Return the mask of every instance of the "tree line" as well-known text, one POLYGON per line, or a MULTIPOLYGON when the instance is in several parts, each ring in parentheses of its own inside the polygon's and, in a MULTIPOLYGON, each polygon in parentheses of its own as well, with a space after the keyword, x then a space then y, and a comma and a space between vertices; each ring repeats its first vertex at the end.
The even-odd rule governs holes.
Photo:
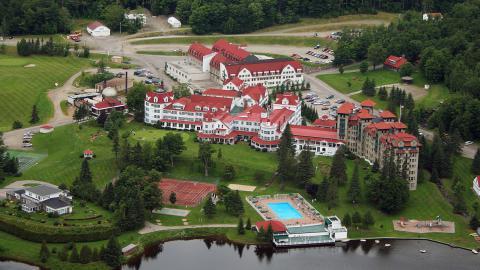
MULTIPOLYGON (((70 44, 66 43, 62 43, 54 42, 52 38, 51 38, 45 42, 42 37, 42 39, 37 38, 36 40, 31 39, 27 41, 24 37, 19 41, 18 41, 16 46, 18 55, 23 56, 37 55, 60 56, 67 57, 70 53, 70 44)), ((89 57, 89 47, 83 47, 83 53, 77 55, 87 58, 89 57)))
POLYGON ((4 144, 2 137, 2 132, 0 132, 0 184, 8 176, 18 175, 19 171, 19 163, 17 158, 7 153, 7 148, 4 144))

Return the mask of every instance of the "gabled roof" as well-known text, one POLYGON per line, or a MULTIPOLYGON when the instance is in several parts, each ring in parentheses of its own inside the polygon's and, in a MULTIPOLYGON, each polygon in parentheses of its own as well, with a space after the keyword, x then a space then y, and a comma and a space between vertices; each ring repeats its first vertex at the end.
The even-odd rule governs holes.
POLYGON ((388 110, 384 110, 386 111, 382 111, 380 114, 380 117, 384 119, 386 119, 397 118, 395 117, 397 116, 388 110))
POLYGON ((234 90, 230 90, 216 89, 211 88, 203 91, 202 95, 207 96, 212 96, 227 97, 231 98, 238 97, 240 93, 239 92, 234 90))
POLYGON ((378 130, 388 130, 392 129, 397 130, 402 130, 407 128, 406 125, 401 122, 379 122, 377 123, 373 123, 369 124, 366 128, 372 135, 372 132, 374 132, 378 130))
POLYGON ((223 63, 225 64, 231 62, 231 61, 226 58, 226 57, 221 54, 216 54, 212 59, 210 62, 210 66, 216 69, 218 69, 220 68, 220 64, 223 63))
POLYGON ((283 94, 277 94, 275 104, 284 104, 282 103, 285 99, 286 100, 288 101, 288 105, 292 105, 294 106, 298 105, 299 101, 299 97, 294 94, 290 93, 287 93, 283 94))
POLYGON ((406 58, 402 57, 394 56, 395 55, 391 55, 385 60, 384 65, 385 65, 395 69, 401 69, 399 68, 408 62, 406 58))
POLYGON ((273 124, 277 124, 279 128, 289 120, 294 111, 290 110, 286 108, 281 108, 283 109, 275 110, 270 114, 270 115, 267 120, 268 121, 273 124))
POLYGON ((286 226, 281 222, 277 220, 269 220, 267 221, 262 221, 256 222, 256 226, 257 230, 260 230, 260 228, 263 228, 265 232, 268 230, 269 225, 271 225, 272 231, 275 232, 286 232, 287 230, 286 226))
POLYGON ((293 67, 295 71, 302 70, 302 66, 300 62, 290 59, 262 59, 264 60, 259 60, 252 62, 247 61, 243 62, 235 63, 230 63, 225 65, 229 76, 233 74, 238 75, 241 70, 246 69, 252 73, 265 72, 272 72, 276 74, 280 74, 284 68, 289 65, 293 67))
POLYGON ((149 92, 146 93, 146 96, 145 101, 152 103, 162 104, 165 103, 170 103, 173 101, 174 97, 174 93, 172 92, 165 92, 161 93, 149 91, 149 92))
POLYGON ((212 50, 206 47, 202 44, 196 42, 191 44, 188 50, 189 55, 190 55, 200 60, 203 60, 203 57, 207 55, 212 53, 212 50))
POLYGON ((50 198, 50 199, 43 201, 42 204, 53 209, 59 209, 70 206, 71 205, 69 202, 62 200, 59 198, 50 198))
POLYGON ((238 87, 240 87, 244 82, 244 81, 237 77, 235 77, 230 79, 230 78, 225 80, 224 82, 224 86, 225 85, 229 83, 231 83, 238 87))
POLYGON ((331 128, 335 128, 336 124, 336 120, 330 119, 329 118, 327 115, 323 115, 318 119, 317 119, 313 122, 313 126, 324 127, 331 128))
POLYGON ((222 54, 227 58, 236 61, 241 61, 251 55, 251 53, 241 48, 237 45, 231 43, 224 39, 218 39, 213 45, 212 50, 216 52, 218 52, 222 54))
POLYGON ((104 26, 101 22, 97 21, 95 21, 89 24, 88 25, 87 27, 92 31, 93 31, 97 28, 103 26, 104 26))
POLYGON ((94 152, 92 150, 88 149, 86 151, 85 149, 83 153, 87 155, 92 155, 94 152))
MULTIPOLYGON (((265 113, 266 111, 264 108, 258 105, 254 105, 254 106, 249 107, 242 112, 233 117, 229 118, 230 122, 233 120, 242 121, 255 122, 260 123, 262 119, 262 113, 265 113)), ((228 122, 226 119, 223 123, 228 122)))
POLYGON ((340 114, 350 114, 352 113, 355 106, 354 104, 349 102, 345 102, 337 109, 337 113, 340 114))
POLYGON ((264 84, 258 84, 254 86, 245 87, 247 88, 243 89, 242 94, 244 96, 250 96, 251 98, 257 102, 261 102, 260 101, 263 96, 265 96, 267 90, 266 89, 263 85, 264 84))
POLYGON ((291 132, 294 137, 298 139, 309 140, 323 140, 331 142, 341 142, 338 137, 336 130, 328 128, 324 128, 311 126, 291 125, 291 132))
POLYGON ((212 110, 212 108, 216 108, 217 110, 221 110, 230 111, 232 103, 232 98, 216 97, 197 95, 193 95, 189 97, 184 97, 173 101, 172 104, 168 105, 165 109, 176 110, 173 105, 180 104, 184 105, 183 111, 188 111, 195 112, 193 111, 204 112, 208 112, 212 110), (208 111, 203 110, 207 106, 208 111))
POLYGON ((109 97, 105 98, 104 99, 104 100, 100 102, 93 105, 93 108, 99 110, 110 108, 125 106, 122 102, 117 99, 109 97))
POLYGON ((369 99, 365 99, 367 100, 362 101, 360 105, 363 107, 373 107, 377 104, 375 102, 369 99))
POLYGON ((380 139, 382 143, 390 145, 394 147, 399 147, 401 142, 402 144, 403 142, 403 147, 408 147, 413 146, 413 143, 415 143, 415 146, 419 146, 419 144, 416 137, 415 136, 408 133, 402 132, 398 132, 400 133, 387 134, 383 135, 380 139))
POLYGON ((375 117, 369 113, 367 109, 361 109, 357 114, 358 118, 361 119, 372 119, 375 117))

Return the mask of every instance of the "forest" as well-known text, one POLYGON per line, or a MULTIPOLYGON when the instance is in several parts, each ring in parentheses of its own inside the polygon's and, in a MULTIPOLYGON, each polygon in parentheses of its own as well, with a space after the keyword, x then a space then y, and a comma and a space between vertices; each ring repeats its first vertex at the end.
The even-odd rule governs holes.
POLYGON ((72 30, 73 23, 72 18, 86 18, 107 20, 106 24, 115 30, 116 24, 110 21, 117 15, 122 13, 127 9, 131 10, 140 7, 144 7, 150 10, 153 15, 174 14, 185 24, 191 25, 193 33, 202 34, 215 32, 230 33, 246 33, 277 24, 293 23, 304 17, 334 17, 347 14, 368 13, 374 13, 378 11, 399 12, 409 10, 446 12, 450 10, 455 3, 464 2, 460 0, 317 0, 121 0, 117 1, 113 0, 3 0, 0 12, 0 34, 7 35, 30 34, 43 34, 66 33, 72 30))

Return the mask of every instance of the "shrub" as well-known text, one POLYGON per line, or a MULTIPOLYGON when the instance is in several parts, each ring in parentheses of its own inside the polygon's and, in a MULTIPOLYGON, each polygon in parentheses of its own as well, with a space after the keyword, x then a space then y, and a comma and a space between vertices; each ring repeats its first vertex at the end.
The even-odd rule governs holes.
POLYGON ((12 129, 19 129, 23 127, 23 123, 17 120, 15 121, 14 121, 12 125, 12 129))

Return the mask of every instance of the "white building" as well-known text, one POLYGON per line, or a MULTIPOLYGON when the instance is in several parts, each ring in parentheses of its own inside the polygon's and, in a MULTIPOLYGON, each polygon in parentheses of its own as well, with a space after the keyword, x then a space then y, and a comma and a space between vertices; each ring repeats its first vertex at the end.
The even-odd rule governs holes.
POLYGON ((179 20, 174 17, 169 17, 167 20, 168 24, 172 26, 174 28, 180 28, 182 24, 181 23, 179 20))
POLYGON ((98 21, 97 21, 90 23, 87 27, 87 31, 91 36, 96 37, 105 37, 110 36, 110 29, 104 25, 100 22, 98 21))
POLYGON ((137 19, 143 24, 141 25, 145 25, 147 21, 146 15, 144 14, 137 14, 132 13, 128 14, 124 14, 125 18, 125 19, 130 20, 137 20, 137 19))
POLYGON ((477 196, 480 196, 480 176, 476 176, 473 180, 473 189, 474 191, 477 196))
POLYGON ((48 213, 55 213, 59 215, 72 213, 73 208, 72 205, 72 197, 65 191, 53 186, 45 185, 40 185, 38 186, 12 191, 7 193, 7 198, 14 200, 20 201, 21 203, 22 210, 29 213, 40 211, 44 211, 48 213))

